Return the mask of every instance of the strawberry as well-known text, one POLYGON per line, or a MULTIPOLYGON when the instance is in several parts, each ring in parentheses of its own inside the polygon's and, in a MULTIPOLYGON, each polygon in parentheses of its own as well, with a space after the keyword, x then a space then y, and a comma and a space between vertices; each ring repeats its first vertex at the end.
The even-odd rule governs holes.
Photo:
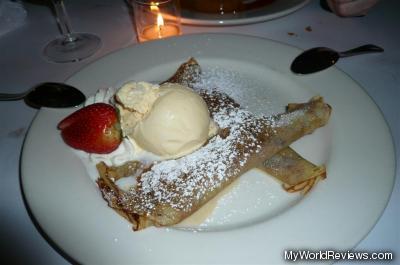
POLYGON ((118 119, 117 113, 114 107, 108 104, 102 103, 96 103, 82 108, 63 119, 57 126, 61 131, 61 135, 65 143, 73 148, 82 150, 91 153, 96 153, 103 154, 112 152, 118 147, 122 140, 120 125, 118 119))

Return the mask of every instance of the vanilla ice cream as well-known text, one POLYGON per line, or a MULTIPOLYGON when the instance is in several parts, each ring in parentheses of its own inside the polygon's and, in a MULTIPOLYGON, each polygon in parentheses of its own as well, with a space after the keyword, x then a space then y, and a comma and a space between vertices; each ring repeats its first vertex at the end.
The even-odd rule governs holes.
POLYGON ((116 94, 116 99, 119 106, 122 127, 128 137, 143 149, 166 159, 181 157, 194 151, 203 145, 211 136, 215 135, 217 131, 217 127, 210 117, 206 103, 197 93, 186 87, 178 84, 165 84, 160 86, 142 82, 132 82, 122 87, 116 94))

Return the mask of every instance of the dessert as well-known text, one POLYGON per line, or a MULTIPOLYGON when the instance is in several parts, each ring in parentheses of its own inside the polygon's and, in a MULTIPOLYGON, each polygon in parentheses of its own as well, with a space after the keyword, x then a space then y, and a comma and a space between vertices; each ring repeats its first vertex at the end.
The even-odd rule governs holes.
POLYGON ((190 89, 182 85, 178 84, 167 83, 160 86, 144 82, 134 83, 131 82, 121 88, 116 94, 117 106, 121 114, 122 129, 127 136, 134 141, 142 148, 165 159, 177 158, 189 154, 203 145, 208 139, 216 134, 217 129, 214 123, 210 118, 207 106, 203 99, 196 93, 190 89))
POLYGON ((155 163, 142 174, 136 178, 137 183, 127 191, 120 190, 113 182, 114 171, 103 163, 98 164, 98 169, 101 177, 98 181, 98 185, 110 207, 115 209, 133 223, 134 230, 139 230, 152 225, 157 226, 168 226, 178 223, 198 209, 243 173, 250 169, 255 167, 302 136, 311 132, 317 128, 326 124, 330 114, 330 108, 320 97, 314 98, 300 109, 270 117, 256 118, 248 111, 241 109, 230 103, 224 95, 214 92, 202 94, 215 121, 221 128, 218 135, 213 138, 203 147, 191 154, 175 160, 166 160, 155 163))
MULTIPOLYGON (((131 83, 122 87, 117 93, 107 91, 104 95, 115 95, 113 104, 118 108, 124 139, 116 150, 105 156, 92 154, 100 177, 96 181, 103 196, 110 206, 133 224, 134 231, 151 226, 169 226, 180 222, 198 209, 246 171, 255 167, 276 168, 272 162, 266 165, 265 161, 284 161, 291 159, 302 168, 314 169, 314 165, 300 162, 305 160, 298 156, 294 160, 295 152, 281 152, 288 149, 290 143, 326 124, 330 116, 331 108, 319 97, 315 97, 306 103, 289 105, 287 112, 267 117, 259 117, 242 108, 232 99, 223 93, 214 90, 208 91, 202 90, 194 92, 182 85, 190 87, 192 82, 199 78, 200 68, 195 60, 191 59, 180 67, 175 75, 167 81, 181 84, 167 83, 157 86, 146 83, 131 83), (166 122, 164 114, 172 109, 175 102, 183 95, 188 98, 195 98, 190 105, 197 104, 190 116, 179 107, 172 112, 180 118, 166 122), (147 159, 143 158, 142 153, 149 153, 154 155, 147 159), (172 130, 165 135, 159 126, 172 130), (192 128, 185 128, 180 132, 182 124, 192 128), (127 184, 121 186, 121 181, 129 180, 127 184), (163 147, 171 138, 173 143, 163 147), (124 159, 113 159, 127 154, 124 159), (191 95, 197 92, 196 96, 191 95)), ((288 185, 287 190, 309 189, 324 173, 324 168, 319 175, 313 175, 310 179, 308 171, 300 177, 289 178, 277 177, 288 185)), ((103 100, 110 99, 105 96, 103 100)))

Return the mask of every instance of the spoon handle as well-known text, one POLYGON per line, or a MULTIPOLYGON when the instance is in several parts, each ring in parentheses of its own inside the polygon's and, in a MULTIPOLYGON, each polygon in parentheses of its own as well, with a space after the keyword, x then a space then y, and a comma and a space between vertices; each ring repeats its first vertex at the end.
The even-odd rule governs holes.
POLYGON ((339 53, 340 57, 347 57, 361 54, 372 53, 383 52, 384 50, 384 49, 378 46, 370 44, 366 44, 368 45, 365 45, 339 53))
POLYGON ((28 93, 24 92, 22 93, 10 94, 4 93, 0 93, 0 101, 10 101, 23 99, 27 94, 28 93))

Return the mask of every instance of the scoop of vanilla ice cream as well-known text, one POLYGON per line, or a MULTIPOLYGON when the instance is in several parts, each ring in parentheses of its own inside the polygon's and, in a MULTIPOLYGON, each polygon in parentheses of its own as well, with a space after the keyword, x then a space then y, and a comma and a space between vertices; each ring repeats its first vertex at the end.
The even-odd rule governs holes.
POLYGON ((211 120, 206 103, 197 93, 186 87, 178 84, 165 84, 160 86, 158 98, 154 102, 151 109, 135 127, 133 133, 133 137, 138 144, 142 148, 165 158, 175 158, 183 156, 192 152, 199 148, 209 139, 210 134, 212 135, 216 133, 216 126, 211 120))
POLYGON ((194 151, 203 145, 206 141, 217 133, 218 127, 210 118, 207 106, 203 99, 195 92, 185 86, 167 83, 160 86, 144 82, 131 82, 121 87, 115 95, 116 105, 119 111, 121 125, 124 135, 128 137, 135 145, 164 159, 178 158, 194 151))

